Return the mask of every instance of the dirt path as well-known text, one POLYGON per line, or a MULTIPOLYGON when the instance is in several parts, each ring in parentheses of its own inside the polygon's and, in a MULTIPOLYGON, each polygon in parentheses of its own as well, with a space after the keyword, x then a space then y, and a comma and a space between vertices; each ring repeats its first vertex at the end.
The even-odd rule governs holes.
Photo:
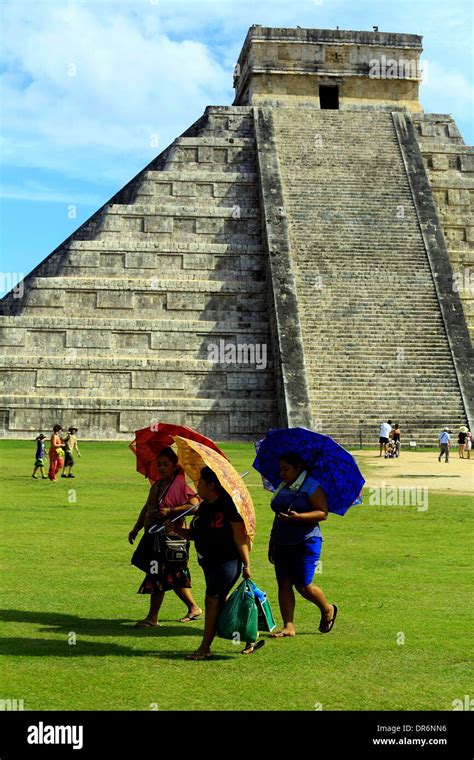
POLYGON ((459 459, 457 447, 453 447, 450 453, 449 464, 444 463, 444 458, 439 464, 436 451, 423 452, 403 451, 398 459, 391 459, 379 458, 377 451, 353 451, 355 458, 359 462, 364 473, 369 487, 379 487, 382 481, 391 486, 421 487, 428 486, 431 490, 470 494, 474 496, 474 452, 471 451, 471 460, 459 459))

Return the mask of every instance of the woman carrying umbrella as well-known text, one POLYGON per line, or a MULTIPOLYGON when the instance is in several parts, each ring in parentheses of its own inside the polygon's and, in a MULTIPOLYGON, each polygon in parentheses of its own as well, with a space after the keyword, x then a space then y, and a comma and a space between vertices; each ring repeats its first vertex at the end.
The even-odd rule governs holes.
MULTIPOLYGON (((178 464, 178 457, 172 449, 169 447, 162 450, 157 458, 157 471, 159 479, 151 486, 147 501, 142 509, 135 525, 127 538, 132 545, 142 527, 147 530, 153 525, 164 524, 165 520, 175 518, 189 509, 193 505, 197 506, 199 502, 191 488, 187 486, 182 468, 178 464)), ((173 590, 188 607, 188 614, 179 622, 187 622, 197 619, 202 612, 191 594, 191 578, 187 561, 168 563, 163 554, 160 558, 158 572, 154 574, 147 573, 138 591, 141 594, 150 594, 150 608, 146 617, 136 623, 136 628, 158 627, 158 614, 166 591, 173 590)), ((173 524, 179 523, 184 524, 184 520, 173 524)), ((174 527, 173 534, 178 531, 174 527)))
POLYGON ((329 603, 322 590, 312 583, 321 552, 322 536, 319 523, 327 519, 328 513, 326 495, 315 478, 308 475, 305 463, 296 452, 283 453, 279 458, 279 465, 282 482, 276 491, 271 503, 272 510, 276 513, 270 537, 269 560, 274 565, 279 589, 279 601, 283 624, 282 631, 271 634, 272 639, 296 635, 294 623, 295 598, 294 587, 306 599, 317 606, 321 610, 320 632, 327 633, 333 628, 337 613, 337 606, 329 603))
POLYGON ((203 500, 199 506, 189 529, 177 528, 171 524, 168 529, 189 540, 194 540, 199 563, 204 572, 206 582, 204 635, 201 644, 195 652, 187 656, 187 660, 204 660, 211 657, 210 648, 216 634, 217 619, 230 591, 241 575, 248 580, 251 576, 248 540, 245 524, 232 499, 223 487, 214 471, 210 467, 206 466, 202 468, 198 484, 198 494, 203 500))

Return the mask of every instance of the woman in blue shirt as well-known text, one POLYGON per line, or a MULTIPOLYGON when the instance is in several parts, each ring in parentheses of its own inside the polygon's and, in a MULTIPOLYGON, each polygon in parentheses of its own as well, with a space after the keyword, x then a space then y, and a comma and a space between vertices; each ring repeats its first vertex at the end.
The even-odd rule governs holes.
POLYGON ((328 512, 326 496, 316 479, 308 475, 304 461, 297 453, 290 452, 280 457, 279 462, 282 481, 272 500, 271 508, 276 513, 270 537, 269 560, 274 565, 279 589, 279 602, 283 623, 282 630, 270 635, 274 638, 281 638, 296 635, 294 623, 295 597, 294 588, 306 599, 316 605, 321 612, 320 632, 327 633, 332 629, 337 615, 337 607, 328 602, 322 590, 312 583, 321 552, 322 536, 319 523, 327 518, 328 512))

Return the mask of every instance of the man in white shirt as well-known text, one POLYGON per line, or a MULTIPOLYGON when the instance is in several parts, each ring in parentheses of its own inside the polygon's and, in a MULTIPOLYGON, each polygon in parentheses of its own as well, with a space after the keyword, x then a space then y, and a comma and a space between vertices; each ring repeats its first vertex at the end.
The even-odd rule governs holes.
POLYGON ((444 453, 446 464, 449 460, 449 455, 450 441, 451 439, 449 434, 449 430, 446 426, 443 431, 438 436, 439 441, 440 451, 438 458, 439 463, 444 453))
POLYGON ((380 451, 379 455, 381 458, 382 453, 386 453, 386 449, 392 429, 391 419, 387 421, 381 424, 380 429, 379 437, 380 451))

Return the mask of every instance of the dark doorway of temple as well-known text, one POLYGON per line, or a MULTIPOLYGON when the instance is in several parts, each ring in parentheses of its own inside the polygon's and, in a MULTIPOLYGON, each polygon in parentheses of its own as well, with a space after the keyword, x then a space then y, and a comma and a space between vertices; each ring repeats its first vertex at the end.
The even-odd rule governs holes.
POLYGON ((339 90, 338 86, 328 86, 320 85, 319 87, 320 109, 339 109, 339 90))

